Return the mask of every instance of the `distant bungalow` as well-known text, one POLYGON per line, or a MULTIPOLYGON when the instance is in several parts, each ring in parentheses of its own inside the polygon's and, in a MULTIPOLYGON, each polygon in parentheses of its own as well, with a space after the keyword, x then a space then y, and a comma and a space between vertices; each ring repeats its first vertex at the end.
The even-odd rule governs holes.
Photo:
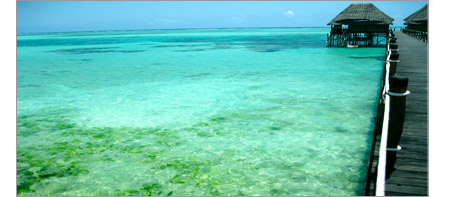
POLYGON ((419 39, 423 41, 427 41, 428 39, 428 35, 427 37, 428 31, 428 24, 427 5, 426 5, 403 20, 406 22, 404 24, 408 26, 403 30, 403 32, 419 39))
MULTIPOLYGON (((359 45, 360 46, 371 46, 379 44, 379 39, 387 38, 389 30, 389 26, 394 20, 394 19, 385 14, 371 3, 353 3, 340 13, 327 24, 331 26, 331 31, 327 38, 327 46, 346 46, 351 47, 359 45)), ((385 44, 385 41, 381 42, 385 44)))

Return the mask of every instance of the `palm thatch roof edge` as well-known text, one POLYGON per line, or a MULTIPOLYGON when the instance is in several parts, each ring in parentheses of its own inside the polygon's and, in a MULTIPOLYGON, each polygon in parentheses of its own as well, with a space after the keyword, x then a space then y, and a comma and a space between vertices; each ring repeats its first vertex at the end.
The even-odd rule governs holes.
POLYGON ((418 23, 423 22, 421 21, 426 21, 428 20, 427 9, 427 3, 425 6, 415 12, 404 19, 405 22, 406 20, 405 24, 418 23))
POLYGON ((328 23, 328 25, 341 24, 345 23, 348 21, 357 21, 359 20, 376 22, 384 24, 391 24, 395 20, 394 19, 385 14, 371 3, 352 3, 351 5, 346 8, 328 23))

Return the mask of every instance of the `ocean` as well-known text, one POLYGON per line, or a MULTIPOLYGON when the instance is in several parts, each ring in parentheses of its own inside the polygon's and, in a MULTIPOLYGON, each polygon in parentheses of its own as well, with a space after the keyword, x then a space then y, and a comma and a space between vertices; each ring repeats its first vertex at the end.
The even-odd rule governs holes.
POLYGON ((326 47, 327 28, 249 28, 245 29, 197 29, 77 32, 17 35, 17 189, 20 196, 62 195, 107 196, 132 195, 159 195, 163 196, 242 195, 287 196, 362 195, 367 171, 385 53, 385 48, 338 48, 326 47))

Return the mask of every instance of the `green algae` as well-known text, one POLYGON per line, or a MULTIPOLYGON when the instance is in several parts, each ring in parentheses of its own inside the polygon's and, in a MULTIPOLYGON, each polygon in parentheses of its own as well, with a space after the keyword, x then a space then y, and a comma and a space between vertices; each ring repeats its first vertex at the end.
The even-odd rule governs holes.
MULTIPOLYGON (((157 183, 152 183, 154 184, 145 184, 140 188, 136 190, 124 190, 126 191, 115 190, 114 195, 117 196, 159 196, 164 195, 162 189, 161 185, 157 183)), ((172 194, 172 190, 170 193, 172 194)))
POLYGON ((64 163, 58 162, 52 157, 48 157, 46 158, 41 155, 37 155, 33 154, 33 151, 18 151, 17 162, 17 178, 18 182, 17 186, 18 194, 29 192, 31 191, 30 187, 35 184, 47 179, 55 177, 76 176, 83 174, 87 174, 89 171, 83 166, 79 162, 75 162, 64 163))
MULTIPOLYGON (((29 146, 18 144, 18 167, 17 171, 18 183, 18 195, 33 193, 32 186, 41 182, 47 179, 60 178, 71 176, 78 176, 90 173, 88 164, 95 161, 116 162, 118 158, 105 154, 105 152, 134 155, 139 155, 145 158, 146 165, 152 165, 152 169, 160 170, 169 169, 174 169, 181 173, 168 181, 175 184, 181 184, 192 181, 198 172, 200 165, 206 164, 195 159, 191 161, 184 161, 179 158, 177 159, 157 161, 159 156, 164 155, 166 151, 172 148, 183 144, 183 140, 176 135, 176 130, 152 128, 134 128, 124 127, 120 128, 104 127, 92 127, 88 128, 79 126, 66 120, 36 119, 34 115, 18 116, 18 138, 25 137, 36 134, 40 132, 52 132, 61 136, 59 140, 54 142, 50 142, 48 146, 29 146), (136 144, 132 142, 138 140, 149 140, 147 144, 136 144)), ((173 194, 169 191, 155 191, 151 189, 159 187, 157 185, 146 186, 138 190, 118 191, 114 191, 115 195, 162 195, 173 194)), ((190 131, 195 130, 194 128, 189 128, 185 131, 190 131)))
MULTIPOLYGON (((279 174, 277 178, 264 177, 272 183, 287 181, 293 184, 302 184, 316 179, 329 184, 336 184, 334 181, 321 177, 321 173, 304 172, 302 163, 276 162, 262 164, 251 162, 244 151, 230 148, 224 149, 215 155, 199 156, 195 153, 186 151, 177 155, 171 155, 173 150, 180 149, 188 145, 184 138, 179 137, 181 132, 192 134, 197 140, 211 138, 229 138, 237 136, 240 132, 244 132, 244 127, 235 126, 230 130, 225 130, 228 125, 236 125, 247 122, 257 123, 263 126, 256 130, 255 134, 269 131, 273 134, 281 132, 292 125, 289 121, 271 121, 275 119, 266 115, 252 116, 258 112, 242 111, 218 114, 210 117, 189 127, 175 129, 155 128, 117 127, 86 127, 77 125, 61 115, 56 114, 56 119, 38 117, 34 115, 18 116, 18 139, 23 140, 34 135, 43 137, 43 133, 59 136, 45 145, 27 144, 18 144, 18 195, 28 195, 36 193, 41 183, 48 180, 63 179, 83 177, 92 173, 91 163, 102 161, 109 165, 119 162, 126 162, 126 159, 139 157, 141 162, 150 169, 150 173, 172 172, 171 176, 162 176, 159 182, 144 184, 140 187, 127 189, 106 191, 108 195, 124 196, 181 195, 189 194, 200 195, 236 195, 255 194, 248 191, 251 185, 257 185, 260 180, 255 177, 247 177, 246 173, 251 172, 255 173, 261 169, 266 171, 277 170, 279 174), (177 189, 182 188, 194 188, 195 193, 185 193, 177 189), (237 185, 242 182, 246 185, 228 190, 231 185, 237 185), (213 166, 220 166, 220 172, 209 167, 213 166), (219 159, 224 157, 227 161, 219 159)), ((268 184, 259 186, 260 194, 269 195, 293 194, 281 187, 268 184)), ((248 147, 247 151, 254 155, 265 156, 272 158, 277 156, 270 153, 265 153, 266 149, 257 147, 248 147)), ((313 150, 306 149, 305 157, 314 158, 313 153, 320 155, 313 150)), ((66 189, 59 188, 50 194, 58 195, 66 189)), ((337 185, 336 188, 356 187, 337 185)), ((337 174, 337 179, 345 179, 350 177, 341 177, 337 174)))
MULTIPOLYGON (((41 168, 35 175, 25 168, 18 169, 18 194, 31 192, 30 187, 34 184, 38 183, 43 180, 51 178, 56 178, 68 176, 76 176, 87 173, 89 171, 83 167, 82 163, 73 162, 69 165, 50 165, 56 161, 54 155, 63 158, 67 162, 76 157, 83 157, 86 155, 97 154, 98 151, 104 151, 103 149, 108 143, 97 139, 97 141, 103 143, 87 144, 77 140, 73 141, 57 142, 51 146, 46 148, 46 151, 51 157, 44 160, 43 155, 33 155, 26 151, 18 157, 18 162, 23 166, 33 166, 41 168)), ((208 188, 213 185, 220 185, 220 182, 203 179, 204 175, 208 173, 206 170, 201 170, 201 167, 207 165, 209 161, 202 161, 198 158, 189 157, 185 160, 181 158, 157 161, 155 164, 150 161, 156 161, 158 156, 164 154, 163 150, 149 153, 147 163, 152 165, 152 169, 160 170, 173 169, 179 173, 167 181, 173 184, 179 184, 194 183, 197 187, 208 188)), ((159 184, 151 186, 145 186, 138 190, 118 191, 114 191, 114 195, 144 196, 159 195, 167 195, 173 193, 165 191, 159 191, 159 184)), ((120 146, 110 146, 110 150, 115 151, 132 154, 139 154, 147 152, 144 146, 135 147, 119 145, 120 146)), ((208 194, 222 194, 212 186, 208 194)), ((113 158, 98 158, 108 161, 113 161, 113 158)), ((170 147, 170 144, 164 143, 158 143, 167 147, 170 147)), ((115 137, 112 135, 107 135, 108 138, 115 137)), ((168 137, 167 135, 161 134, 162 137, 168 137)), ((112 129, 111 131, 117 130, 122 131, 119 129, 112 129)), ((96 128, 96 132, 102 128, 96 128)), ((101 130, 108 130, 107 127, 101 130)), ((89 163, 89 160, 84 161, 89 163)))

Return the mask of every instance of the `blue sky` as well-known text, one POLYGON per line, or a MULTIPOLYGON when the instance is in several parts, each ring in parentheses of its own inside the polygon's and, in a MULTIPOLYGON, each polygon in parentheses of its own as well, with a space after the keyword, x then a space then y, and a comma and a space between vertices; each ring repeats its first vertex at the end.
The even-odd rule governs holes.
MULTIPOLYGON (((244 1, 218 1, 214 2, 204 1, 193 2, 175 1, 140 1, 136 2, 118 1, 101 1, 97 2, 85 1, 19 1, 17 5, 17 33, 81 31, 150 29, 199 28, 259 27, 326 27, 328 22, 349 5, 354 2, 367 2, 365 1, 244 1)), ((392 25, 403 26, 403 19, 424 6, 427 1, 380 1, 372 3, 395 20, 392 25)))

